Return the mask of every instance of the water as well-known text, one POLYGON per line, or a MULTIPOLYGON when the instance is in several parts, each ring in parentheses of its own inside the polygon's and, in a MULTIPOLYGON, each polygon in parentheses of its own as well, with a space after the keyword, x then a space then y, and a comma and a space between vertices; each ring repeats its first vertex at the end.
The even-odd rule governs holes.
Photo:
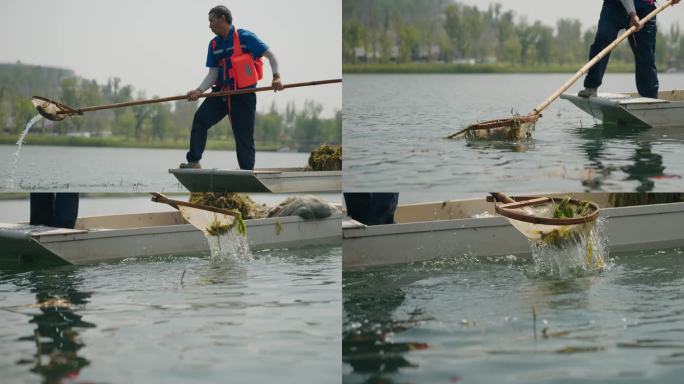
POLYGON ((633 253, 611 254, 612 267, 598 274, 564 279, 527 276, 531 262, 513 259, 442 261, 343 273, 343 383, 568 383, 572 382, 659 383, 680 383, 684 365, 684 251, 676 249, 633 253))
POLYGON ((188 255, 184 257, 135 260, 78 267, 63 267, 30 271, 0 268, 0 320, 4 324, 0 333, 0 368, 4 382, 54 382, 60 379, 81 382, 141 382, 150 383, 219 382, 256 382, 307 383, 340 382, 341 278, 341 246, 255 252, 253 260, 244 262, 212 261, 208 255, 188 255), (40 344, 40 365, 37 356, 36 330, 40 344))
POLYGON ((10 183, 12 191, 17 188, 14 181, 16 170, 17 164, 19 159, 20 153, 24 140, 30 129, 30 128, 42 118, 40 114, 33 117, 27 124, 24 130, 20 136, 16 144, 18 146, 15 153, 11 172, 10 183))
MULTIPOLYGON (((16 190, 27 191, 121 192, 152 191, 185 191, 184 187, 169 173, 168 169, 177 167, 181 162, 185 162, 185 154, 188 150, 172 149, 86 147, 30 146, 30 142, 23 147, 21 158, 17 165, 16 174, 13 178, 10 166, 0 167, 0 192, 16 190)), ((304 167, 307 163, 309 153, 256 152, 256 168, 281 167, 304 167)), ((215 168, 238 169, 235 151, 205 151, 201 166, 205 168, 215 168)), ((0 159, 5 159, 4 164, 10 164, 17 147, 9 145, 0 145, 0 159)))
MULTIPOLYGON (((684 147, 684 130, 650 130, 620 129, 598 126, 592 118, 565 100, 558 100, 547 109, 537 125, 532 141, 524 144, 456 141, 444 140, 445 136, 458 131, 473 122, 510 116, 512 112, 526 114, 569 78, 568 74, 525 74, 493 75, 345 75, 343 123, 344 137, 344 191, 401 191, 401 203, 432 201, 448 199, 482 197, 482 191, 503 189, 510 193, 561 191, 668 191, 684 189, 684 158, 680 155, 684 147)), ((634 91, 633 74, 608 74, 601 91, 634 91)), ((661 74, 661 90, 684 89, 684 74, 661 74)), ((577 92, 581 86, 580 82, 568 91, 577 92)))
POLYGON ((209 235, 205 232, 205 236, 209 244, 211 255, 211 260, 215 262, 242 262, 250 260, 254 257, 253 256, 249 247, 248 236, 243 236, 234 229, 218 236, 209 235))
POLYGON ((582 230, 569 233, 567 237, 548 242, 543 240, 529 240, 535 267, 529 271, 531 276, 563 278, 593 274, 603 271, 607 267, 606 260, 609 252, 608 239, 605 233, 605 219, 599 218, 587 231, 582 230))

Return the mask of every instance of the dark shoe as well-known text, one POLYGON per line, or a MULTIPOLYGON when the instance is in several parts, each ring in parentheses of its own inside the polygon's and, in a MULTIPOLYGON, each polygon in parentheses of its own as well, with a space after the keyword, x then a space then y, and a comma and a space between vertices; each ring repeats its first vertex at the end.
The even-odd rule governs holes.
POLYGON ((181 163, 179 166, 179 168, 184 169, 200 169, 201 167, 200 163, 198 162, 188 162, 186 163, 181 163))
POLYGON ((597 89, 595 88, 586 88, 578 92, 578 96, 583 98, 596 97, 597 95, 597 89))

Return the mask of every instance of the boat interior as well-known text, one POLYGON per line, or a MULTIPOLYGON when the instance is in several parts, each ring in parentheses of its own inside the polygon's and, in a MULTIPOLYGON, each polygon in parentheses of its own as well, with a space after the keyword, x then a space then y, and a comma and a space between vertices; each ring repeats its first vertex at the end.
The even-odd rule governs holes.
MULTIPOLYGON (((491 216, 498 216, 495 211, 493 202, 487 202, 485 196, 481 199, 436 202, 402 205, 398 206, 395 212, 395 222, 400 223, 411 223, 472 218, 479 218, 491 216)), ((573 193, 571 197, 578 200, 585 200, 593 202, 601 208, 612 208, 616 206, 641 205, 639 194, 621 193, 612 194, 608 193, 573 193)), ((673 201, 681 201, 683 194, 659 194, 661 199, 648 199, 649 204, 665 203, 673 201)), ((550 193, 543 196, 556 197, 563 197, 568 195, 561 193, 550 193)), ((527 194, 524 196, 537 197, 542 195, 531 195, 527 194)))
MULTIPOLYGON (((672 90, 668 91, 660 91, 658 94, 658 99, 662 100, 673 101, 684 101, 684 90, 672 90)), ((629 96, 634 97, 641 97, 637 92, 633 93, 628 93, 629 96)))
POLYGON ((174 225, 183 225, 188 223, 177 210, 170 212, 159 212, 135 214, 127 214, 86 217, 78 218, 76 222, 75 229, 88 230, 118 229, 152 227, 174 225))

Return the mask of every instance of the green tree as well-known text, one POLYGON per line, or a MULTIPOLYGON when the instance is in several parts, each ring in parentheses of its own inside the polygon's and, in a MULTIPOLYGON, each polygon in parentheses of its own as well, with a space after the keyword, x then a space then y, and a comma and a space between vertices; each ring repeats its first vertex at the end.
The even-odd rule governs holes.
POLYGON ((565 19, 560 19, 557 23, 557 37, 555 42, 557 55, 556 60, 553 60, 561 64, 570 64, 580 62, 584 59, 586 52, 583 45, 582 37, 581 24, 579 20, 565 19))
POLYGON ((257 117, 255 131, 255 141, 266 144, 275 144, 281 141, 283 133, 282 126, 283 128, 283 117, 278 112, 274 101, 272 103, 269 112, 265 114, 259 114, 257 117))
POLYGON ((172 114, 167 104, 155 104, 150 108, 152 109, 151 125, 151 140, 164 140, 168 135, 172 134, 173 128, 173 121, 172 114))
MULTIPOLYGON (((137 140, 142 140, 143 136, 143 131, 145 124, 153 115, 154 109, 150 104, 143 104, 130 107, 132 111, 135 118, 134 133, 134 138, 137 140)), ((145 95, 144 92, 138 92, 138 99, 145 99, 145 95)))

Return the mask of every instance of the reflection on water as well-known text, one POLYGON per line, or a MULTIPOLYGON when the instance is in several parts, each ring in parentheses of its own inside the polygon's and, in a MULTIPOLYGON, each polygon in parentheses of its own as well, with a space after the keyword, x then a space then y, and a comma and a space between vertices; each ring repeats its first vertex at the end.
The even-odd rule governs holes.
MULTIPOLYGON (((356 374, 368 375, 367 383, 392 383, 393 381, 384 375, 390 373, 396 373, 403 368, 419 368, 417 364, 411 363, 406 357, 406 352, 429 349, 429 344, 417 341, 394 341, 393 338, 414 327, 427 319, 420 309, 416 309, 403 319, 394 320, 393 311, 404 303, 405 295, 400 285, 408 281, 393 281, 392 275, 366 281, 362 280, 343 286, 343 312, 344 322, 342 349, 344 363, 349 365, 356 374)), ((357 272, 345 273, 345 278, 354 279, 357 272)))
POLYGON ((257 251, 249 262, 234 263, 211 260, 208 254, 130 259, 119 262, 27 272, 0 268, 0 321, 4 324, 0 335, 0 381, 35 382, 48 379, 30 371, 35 367, 56 382, 153 383, 185 382, 314 383, 339 382, 341 374, 341 246, 257 251), (43 355, 38 363, 34 333, 39 324, 28 322, 34 318, 46 325, 40 328, 43 355), (35 304, 38 292, 43 292, 38 300, 54 299, 43 310, 35 304))
POLYGON ((94 328, 95 324, 83 320, 77 311, 82 308, 88 303, 91 293, 80 290, 81 279, 73 268, 58 269, 27 273, 23 283, 24 287, 35 293, 36 299, 35 307, 41 312, 33 315, 29 323, 36 324, 33 334, 20 337, 20 340, 36 344, 36 354, 31 358, 20 359, 17 363, 21 365, 28 364, 33 365, 31 371, 42 376, 46 383, 57 383, 65 379, 74 379, 78 377, 81 369, 91 363, 77 354, 84 345, 79 338, 79 330, 85 328, 94 328))
POLYGON ((534 149, 535 142, 531 140, 529 141, 514 142, 500 141, 488 141, 480 140, 478 141, 469 141, 466 143, 466 147, 481 151, 488 150, 499 150, 511 152, 516 152, 523 153, 534 149))
POLYGON ((609 178, 614 171, 621 171, 627 174, 624 180, 637 181, 636 192, 653 192, 657 180, 670 178, 677 179, 682 176, 666 175, 663 155, 654 152, 652 141, 643 135, 651 129, 640 127, 619 127, 604 125, 598 125, 590 129, 584 129, 574 130, 574 133, 585 141, 579 146, 584 150, 594 172, 593 176, 583 180, 583 185, 592 190, 601 190, 605 180, 609 178), (631 145, 633 149, 625 164, 618 167, 614 164, 614 149, 611 145, 612 140, 621 140, 623 145, 631 145))

